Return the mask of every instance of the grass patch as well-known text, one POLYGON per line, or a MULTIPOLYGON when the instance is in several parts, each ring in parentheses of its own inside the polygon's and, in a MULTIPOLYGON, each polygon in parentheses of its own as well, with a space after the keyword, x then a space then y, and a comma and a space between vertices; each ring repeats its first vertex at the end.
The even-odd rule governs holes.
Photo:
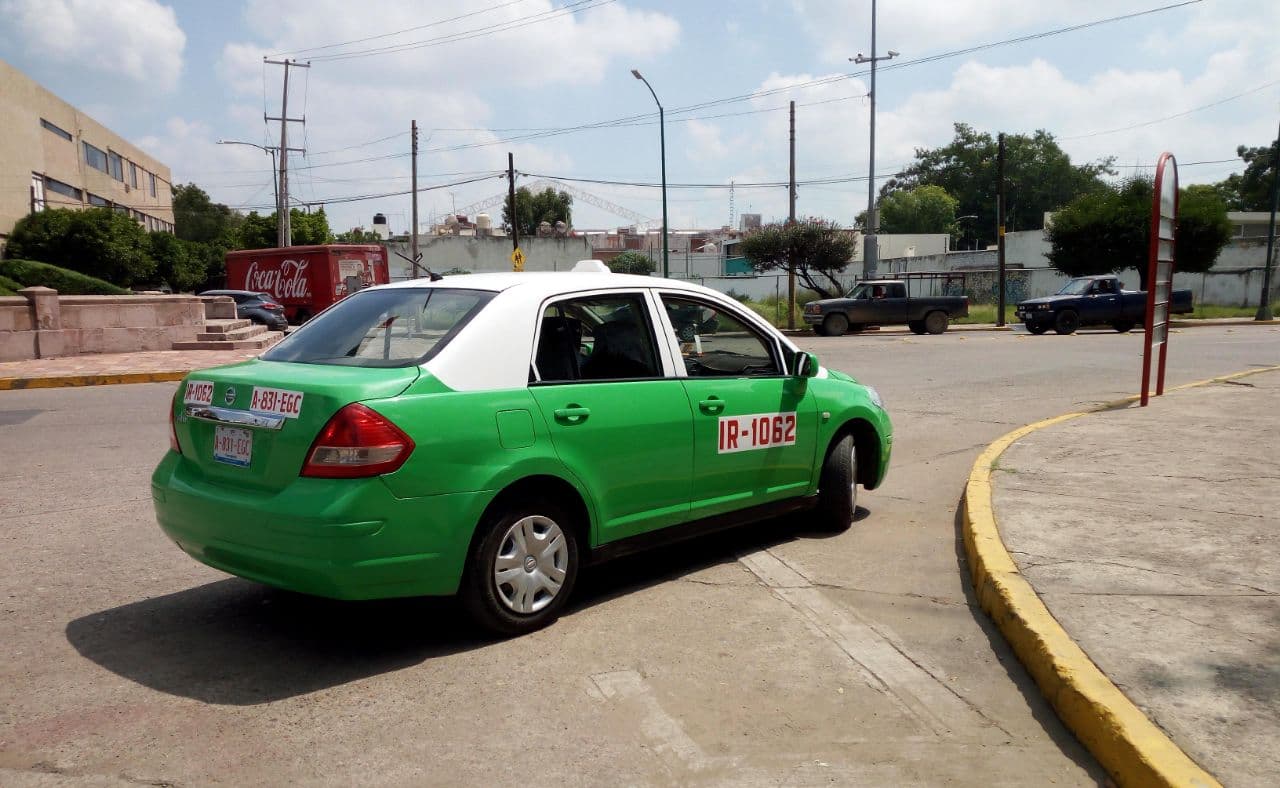
POLYGON ((46 263, 25 260, 8 259, 0 261, 0 277, 20 283, 22 287, 43 286, 55 289, 62 295, 130 295, 131 291, 121 288, 102 280, 68 269, 46 263))
MULTIPOLYGON (((955 318, 951 322, 958 325, 983 324, 995 324, 998 310, 997 304, 974 304, 969 305, 969 315, 962 318, 955 318)), ((1006 303, 1005 316, 1006 324, 1018 323, 1015 313, 1016 305, 1006 303)))
POLYGON ((1173 320, 1186 319, 1209 319, 1232 318, 1255 318, 1257 311, 1257 307, 1240 307, 1196 304, 1193 313, 1173 316, 1173 320))

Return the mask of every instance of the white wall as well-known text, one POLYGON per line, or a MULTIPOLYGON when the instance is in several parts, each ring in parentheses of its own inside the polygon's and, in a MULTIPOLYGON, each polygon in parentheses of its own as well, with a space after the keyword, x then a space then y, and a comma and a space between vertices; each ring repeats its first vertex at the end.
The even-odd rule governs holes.
MULTIPOLYGON (((439 274, 457 268, 473 273, 511 271, 511 239, 507 237, 435 236, 419 236, 419 250, 422 255, 422 265, 439 274)), ((525 271, 569 270, 577 261, 592 258, 590 243, 584 237, 559 239, 533 237, 520 239, 520 246, 526 257, 525 271)), ((395 252, 409 256, 408 240, 396 240, 387 244, 391 279, 395 281, 412 277, 410 264, 395 252)))

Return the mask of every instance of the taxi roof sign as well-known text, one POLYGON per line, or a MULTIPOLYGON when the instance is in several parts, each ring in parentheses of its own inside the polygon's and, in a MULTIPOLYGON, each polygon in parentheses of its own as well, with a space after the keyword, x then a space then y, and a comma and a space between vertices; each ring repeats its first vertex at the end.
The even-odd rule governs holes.
POLYGON ((590 259, 588 260, 581 260, 577 262, 571 270, 575 272, 606 273, 610 273, 611 269, 603 262, 599 260, 590 259))

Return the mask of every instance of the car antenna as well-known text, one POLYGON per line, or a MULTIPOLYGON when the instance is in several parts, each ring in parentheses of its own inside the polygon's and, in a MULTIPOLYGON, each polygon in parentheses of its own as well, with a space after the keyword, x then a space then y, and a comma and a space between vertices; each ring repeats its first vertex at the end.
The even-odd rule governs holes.
POLYGON ((418 253, 415 259, 410 258, 397 250, 393 250, 395 254, 411 264, 415 273, 420 269, 426 272, 430 280, 434 282, 439 281, 443 279, 443 275, 435 273, 421 263, 422 254, 418 253))

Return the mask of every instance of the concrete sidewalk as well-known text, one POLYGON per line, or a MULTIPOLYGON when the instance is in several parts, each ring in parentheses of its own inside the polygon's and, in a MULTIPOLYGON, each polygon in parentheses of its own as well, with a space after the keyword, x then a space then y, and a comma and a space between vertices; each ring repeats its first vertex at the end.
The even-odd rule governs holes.
POLYGON ((0 390, 14 389, 152 382, 178 380, 191 370, 233 363, 255 357, 265 351, 259 348, 227 351, 157 351, 111 354, 89 354, 58 358, 29 360, 0 363, 0 390))
POLYGON ((1280 544, 1276 538, 1280 515, 1280 372, 1268 372, 1168 394, 1148 407, 1099 412, 1032 432, 1016 441, 997 461, 992 478, 996 519, 1008 551, 1055 618, 1117 686, 1199 764, 1228 785, 1280 785, 1280 765, 1272 754, 1280 735, 1280 544))

